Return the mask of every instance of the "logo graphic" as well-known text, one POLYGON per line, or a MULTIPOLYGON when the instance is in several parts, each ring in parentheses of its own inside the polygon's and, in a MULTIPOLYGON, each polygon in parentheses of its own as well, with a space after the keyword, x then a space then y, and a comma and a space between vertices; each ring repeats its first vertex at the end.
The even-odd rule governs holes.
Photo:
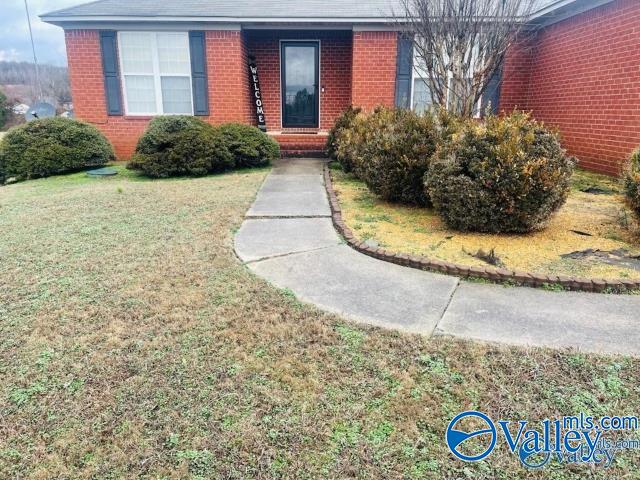
POLYGON ((470 462, 482 460, 490 454, 495 447, 497 439, 497 434, 495 426, 491 419, 486 415, 480 412, 474 411, 468 411, 459 414, 450 422, 447 429, 445 438, 451 452, 461 460, 470 462), (481 453, 471 453, 471 449, 469 440, 483 437, 487 438, 488 445, 481 453), (467 423, 462 421, 469 418, 474 420, 482 425, 482 427, 471 431, 466 431, 456 428, 458 424, 467 423))
POLYGON ((517 456, 523 466, 532 469, 539 469, 551 462, 568 465, 579 464, 589 464, 606 468, 610 467, 620 451, 633 449, 640 451, 640 439, 634 437, 626 438, 605 438, 606 434, 613 432, 640 432, 640 419, 636 416, 604 416, 599 418, 588 415, 582 412, 578 415, 566 416, 556 419, 544 419, 538 424, 523 420, 516 421, 500 420, 494 423, 486 414, 476 411, 467 411, 457 415, 449 424, 446 431, 445 439, 450 450, 458 459, 468 462, 483 460, 493 452, 498 438, 498 427, 509 451, 517 456))

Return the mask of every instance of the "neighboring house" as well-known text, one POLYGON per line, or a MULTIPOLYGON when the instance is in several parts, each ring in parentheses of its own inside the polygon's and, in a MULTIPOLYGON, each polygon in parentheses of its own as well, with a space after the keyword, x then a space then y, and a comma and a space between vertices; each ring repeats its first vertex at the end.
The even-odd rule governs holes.
POLYGON ((34 86, 26 84, 2 84, 0 87, 0 91, 2 91, 10 102, 13 102, 17 104, 30 105, 35 97, 34 92, 34 86))
MULTIPOLYGON (((96 124, 113 143, 119 156, 130 157, 139 137, 153 114, 194 114, 214 124, 233 121, 257 124, 256 113, 263 115, 267 132, 278 140, 287 154, 321 151, 328 131, 338 114, 351 104, 370 109, 380 104, 423 109, 430 99, 419 68, 412 68, 411 43, 399 37, 392 0, 164 0, 103 0, 42 15, 44 20, 65 28, 70 78, 76 117, 96 124), (247 67, 252 61, 258 69, 259 93, 247 67)), ((560 128, 566 146, 586 167, 615 175, 621 162, 640 140, 640 0, 542 0, 530 21, 541 29, 528 43, 509 53, 502 75, 486 94, 483 104, 509 111, 516 107, 533 111, 534 116, 560 128)))
POLYGON ((30 106, 22 103, 18 103, 14 105, 13 104, 12 111, 13 113, 17 115, 25 115, 28 111, 30 106))

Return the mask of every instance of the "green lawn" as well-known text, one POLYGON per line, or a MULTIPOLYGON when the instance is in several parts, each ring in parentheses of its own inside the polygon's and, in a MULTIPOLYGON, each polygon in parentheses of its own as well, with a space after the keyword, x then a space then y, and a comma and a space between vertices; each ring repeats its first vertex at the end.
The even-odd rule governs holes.
POLYGON ((446 425, 455 414, 473 407, 495 418, 540 420, 560 414, 637 414, 640 409, 640 361, 539 350, 526 350, 407 335, 356 325, 303 304, 252 275, 233 255, 232 239, 267 170, 191 179, 144 181, 128 171, 113 179, 88 179, 82 173, 0 187, 0 478, 445 478, 638 478, 639 454, 621 453, 612 471, 554 465, 539 474, 524 470, 502 444, 486 461, 468 465, 452 457, 442 441, 446 425))

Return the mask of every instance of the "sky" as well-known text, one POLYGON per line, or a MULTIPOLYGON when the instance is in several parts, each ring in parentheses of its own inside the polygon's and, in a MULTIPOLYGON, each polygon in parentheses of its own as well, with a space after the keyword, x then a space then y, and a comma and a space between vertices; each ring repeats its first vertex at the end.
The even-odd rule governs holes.
MULTIPOLYGON (((37 15, 77 4, 87 3, 88 0, 27 0, 29 7, 36 49, 36 53, 39 62, 56 65, 66 65, 66 57, 63 32, 62 28, 42 22, 37 15)), ((24 0, 0 0, 0 61, 33 61, 26 18, 24 0)))

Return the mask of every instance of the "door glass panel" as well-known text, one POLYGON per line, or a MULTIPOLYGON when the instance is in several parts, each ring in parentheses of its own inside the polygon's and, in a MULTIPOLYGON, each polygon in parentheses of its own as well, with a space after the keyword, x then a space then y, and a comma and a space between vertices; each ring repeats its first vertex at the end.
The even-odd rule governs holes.
POLYGON ((285 124, 301 126, 316 124, 316 53, 317 45, 284 45, 284 73, 285 111, 285 124))

